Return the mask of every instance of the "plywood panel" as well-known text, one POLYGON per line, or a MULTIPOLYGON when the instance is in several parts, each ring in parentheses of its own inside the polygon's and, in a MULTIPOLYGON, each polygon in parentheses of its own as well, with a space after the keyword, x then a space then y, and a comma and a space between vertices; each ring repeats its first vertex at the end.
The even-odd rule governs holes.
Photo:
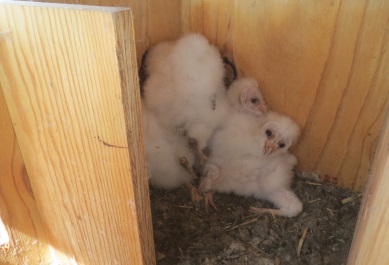
POLYGON ((389 138, 389 122, 383 132, 383 136, 380 142, 380 146, 377 153, 377 158, 372 169, 368 187, 365 193, 361 209, 359 215, 357 226, 348 260, 348 265, 385 264, 389 259, 389 252, 387 251, 389 246, 389 232, 388 228, 389 214, 387 210, 387 206, 389 202, 389 193, 387 192, 389 187, 389 158, 388 154, 389 138))
MULTIPOLYGON (((1 60, 0 79, 34 194, 48 243, 60 257, 68 256, 71 262, 82 264, 155 264, 147 182, 140 114, 140 99, 135 56, 135 43, 133 38, 131 14, 129 10, 110 8, 92 8, 69 6, 65 7, 31 3, 0 2, 0 56, 1 60)), ((60 260, 61 264, 68 262, 60 260)))
POLYGON ((235 1, 225 1, 221 0, 209 1, 195 0, 197 1, 185 1, 182 3, 181 14, 181 24, 182 34, 190 32, 197 32, 203 34, 215 45, 216 45, 223 54, 228 52, 232 53, 231 40, 235 17, 235 1))
MULTIPOLYGON (((367 179, 372 160, 372 149, 382 127, 383 115, 389 92, 387 84, 389 71, 388 38, 389 1, 367 1, 363 10, 363 18, 357 28, 358 34, 354 46, 354 52, 349 73, 347 77, 347 83, 339 88, 344 91, 328 136, 331 141, 326 142, 315 165, 315 169, 320 173, 339 178, 338 184, 352 187, 359 190, 363 184, 361 178, 367 179)), ((352 2, 344 9, 348 10, 356 3, 352 2)), ((343 35, 340 41, 347 41, 343 35)), ((335 65, 336 61, 328 62, 335 65)))
POLYGON ((166 40, 171 40, 180 36, 181 32, 181 13, 180 13, 182 1, 178 0, 161 1, 159 0, 45 0, 42 2, 50 2, 74 4, 102 6, 130 7, 133 14, 135 35, 137 54, 138 64, 140 63, 143 53, 152 45, 159 41, 166 40))
POLYGON ((299 159, 299 170, 317 172, 322 179, 360 191, 366 182, 373 159, 376 144, 383 122, 383 114, 388 104, 388 83, 389 59, 387 54, 388 36, 389 1, 310 1, 306 0, 286 1, 213 1, 197 0, 182 2, 182 32, 196 31, 204 34, 224 52, 229 53, 234 59, 240 76, 255 76, 259 82, 264 95, 272 109, 288 115, 295 119, 303 129, 300 141, 294 150, 299 159))
MULTIPOLYGON (((14 132, 3 94, 0 87, 0 137, 1 141, 0 164, 0 217, 6 228, 10 240, 8 248, 0 248, 0 264, 49 264, 53 261, 50 255, 50 253, 41 219, 38 212, 37 207, 17 141, 14 132)), ((0 57, 0 61, 4 58, 0 57)))

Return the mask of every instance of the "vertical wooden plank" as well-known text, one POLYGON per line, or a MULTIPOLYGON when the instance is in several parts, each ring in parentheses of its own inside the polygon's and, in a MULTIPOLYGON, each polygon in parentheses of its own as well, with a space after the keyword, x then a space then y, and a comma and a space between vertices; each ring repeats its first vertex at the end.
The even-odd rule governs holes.
POLYGON ((64 2, 73 2, 100 5, 128 5, 134 8, 137 55, 139 63, 144 51, 158 41, 176 38, 182 33, 195 31, 203 34, 224 53, 228 53, 234 60, 240 75, 249 75, 257 78, 267 101, 275 110, 291 116, 296 119, 303 129, 300 141, 295 151, 300 161, 299 169, 303 171, 313 171, 320 175, 322 179, 360 191, 365 185, 374 155, 376 143, 383 123, 383 110, 389 103, 388 90, 386 86, 389 66, 387 51, 389 6, 388 1, 351 0, 317 1, 302 0, 288 1, 272 0, 268 1, 250 0, 215 1, 197 0, 186 1, 91 0, 60 0, 64 2))
POLYGON ((275 0, 267 1, 250 0, 246 1, 215 1, 198 0, 182 2, 182 24, 183 32, 196 31, 204 34, 223 52, 231 53, 241 76, 254 76, 259 82, 265 98, 274 110, 281 112, 294 118, 302 127, 302 136, 295 150, 300 162, 299 169, 303 171, 313 171, 320 175, 322 179, 360 191, 365 185, 373 159, 377 140, 383 123, 384 109, 389 103, 389 91, 387 87, 389 73, 388 40, 389 2, 384 0, 376 1, 361 0, 327 1, 312 1, 306 0, 284 1, 275 0))
POLYGON ((78 4, 100 6, 130 7, 133 15, 135 36, 137 54, 138 64, 141 62, 142 55, 149 47, 157 42, 167 40, 171 40, 179 37, 181 33, 181 25, 180 21, 181 17, 181 4, 191 1, 169 0, 170 1, 151 0, 54 0, 43 0, 43 2, 52 2, 74 4, 78 4))
POLYGON ((374 166, 372 170, 370 180, 366 191, 364 197, 353 241, 348 260, 348 265, 385 264, 389 259, 389 252, 387 251, 389 247, 389 231, 388 227, 389 217, 389 212, 386 210, 389 203, 389 195, 388 191, 389 187, 389 122, 383 131, 383 136, 380 142, 374 166))
POLYGON ((138 62, 139 64, 143 53, 149 45, 147 39, 147 34, 146 30, 147 26, 147 15, 148 5, 147 1, 129 0, 40 0, 39 2, 65 3, 68 4, 77 4, 97 6, 103 6, 126 7, 130 7, 132 11, 133 18, 134 24, 134 28, 136 39, 136 45, 138 57, 138 62))
POLYGON ((232 28, 234 19, 235 3, 234 1, 229 1, 217 0, 213 1, 199 0, 194 1, 183 1, 181 5, 181 29, 183 33, 196 32, 203 34, 215 45, 220 49, 222 53, 228 52, 232 52, 231 45, 231 34, 233 30, 232 28))
POLYGON ((181 29, 183 33, 194 32, 200 33, 204 34, 204 26, 209 27, 211 27, 211 25, 204 25, 204 11, 205 5, 208 5, 202 0, 193 0, 189 1, 183 1, 183 2, 181 6, 181 29))
POLYGON ((155 0, 147 0, 148 11, 146 15, 147 19, 147 27, 146 32, 148 39, 148 45, 153 45, 160 41, 173 40, 179 37, 181 33, 180 22, 180 10, 182 1, 178 0, 163 1, 155 0))
POLYGON ((0 137, 1 141, 0 164, 0 217, 6 228, 10 240, 8 249, 0 250, 0 264, 48 264, 53 261, 51 257, 44 230, 27 174, 16 138, 3 94, 0 87, 0 137))
MULTIPOLYGON (((328 135, 335 120, 344 92, 350 74, 353 61, 355 54, 356 43, 360 26, 363 21, 365 6, 365 1, 346 1, 341 1, 334 28, 334 33, 331 37, 331 42, 328 55, 312 106, 307 120, 305 129, 300 139, 299 144, 296 149, 296 152, 299 157, 302 170, 309 171, 315 170, 314 166, 320 158, 320 155, 325 146, 332 140, 322 135, 328 135), (343 37, 347 35, 347 42, 343 37)), ((325 172, 317 172, 324 175, 329 173, 325 172)))
POLYGON ((48 242, 57 253, 62 253, 78 264, 155 264, 146 171, 145 166, 139 102, 140 100, 135 57, 135 45, 133 37, 131 14, 129 10, 116 8, 81 7, 23 2, 1 2, 0 7, 0 30, 3 34, 0 43, 0 79, 31 183, 48 242))
POLYGON ((117 32, 121 32, 124 34, 117 34, 116 38, 117 55, 121 85, 121 92, 128 145, 131 170, 131 175, 132 187, 134 195, 135 205, 130 202, 132 214, 136 208, 139 228, 140 244, 142 254, 143 264, 155 264, 153 232, 148 180, 146 166, 146 160, 144 146, 143 131, 139 82, 136 59, 135 46, 133 31, 130 31, 131 17, 127 16, 114 16, 115 24, 117 32))
MULTIPOLYGON (((321 175, 333 177, 340 186, 347 186, 358 190, 366 183, 356 182, 357 178, 366 180, 373 158, 372 154, 374 145, 377 140, 383 121, 383 112, 389 98, 389 92, 387 84, 389 71, 388 39, 389 21, 389 1, 366 1, 363 12, 363 20, 358 24, 357 38, 352 42, 355 46, 349 72, 342 87, 343 93, 329 132, 326 134, 328 140, 320 152, 314 167, 321 175), (336 153, 336 159, 333 158, 336 153)), ((335 80, 342 81, 339 75, 335 80)), ((346 41, 344 35, 340 41, 346 41)), ((349 5, 355 5, 354 0, 349 5)))
POLYGON ((332 32, 336 19, 336 15, 338 11, 339 1, 324 2, 310 1, 269 1, 265 2, 257 1, 237 2, 236 7, 235 21, 233 37, 234 57, 241 75, 248 75, 256 77, 262 86, 264 96, 273 109, 286 114, 297 120, 300 125, 304 125, 308 116, 325 63, 331 41, 332 32))

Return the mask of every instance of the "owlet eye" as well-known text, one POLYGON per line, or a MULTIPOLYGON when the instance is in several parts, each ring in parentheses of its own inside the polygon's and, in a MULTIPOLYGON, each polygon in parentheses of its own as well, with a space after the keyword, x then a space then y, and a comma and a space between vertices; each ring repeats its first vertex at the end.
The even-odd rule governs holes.
POLYGON ((265 132, 268 137, 272 136, 272 132, 270 130, 266 130, 265 132))
POLYGON ((279 148, 284 148, 285 147, 285 143, 279 143, 278 147, 279 145, 279 148))
POLYGON ((252 98, 251 101, 253 104, 257 104, 259 100, 257 99, 259 98, 252 98))

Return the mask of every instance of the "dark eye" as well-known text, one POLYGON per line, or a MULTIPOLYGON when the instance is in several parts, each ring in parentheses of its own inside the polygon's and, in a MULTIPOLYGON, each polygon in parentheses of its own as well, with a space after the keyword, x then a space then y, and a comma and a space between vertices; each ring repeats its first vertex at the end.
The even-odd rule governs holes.
POLYGON ((270 130, 266 130, 266 132, 265 132, 268 137, 272 136, 272 132, 270 130))
POLYGON ((251 101, 253 104, 257 104, 259 100, 257 99, 259 98, 252 98, 251 101))
POLYGON ((279 148, 284 148, 285 147, 285 143, 279 143, 278 147, 279 145, 279 148))

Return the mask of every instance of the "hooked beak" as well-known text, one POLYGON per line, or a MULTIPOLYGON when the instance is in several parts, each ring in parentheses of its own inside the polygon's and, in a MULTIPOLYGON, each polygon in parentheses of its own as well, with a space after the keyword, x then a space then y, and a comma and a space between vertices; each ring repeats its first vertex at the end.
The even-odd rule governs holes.
POLYGON ((277 147, 276 146, 274 142, 272 141, 266 141, 263 149, 263 154, 266 156, 272 154, 277 147))

